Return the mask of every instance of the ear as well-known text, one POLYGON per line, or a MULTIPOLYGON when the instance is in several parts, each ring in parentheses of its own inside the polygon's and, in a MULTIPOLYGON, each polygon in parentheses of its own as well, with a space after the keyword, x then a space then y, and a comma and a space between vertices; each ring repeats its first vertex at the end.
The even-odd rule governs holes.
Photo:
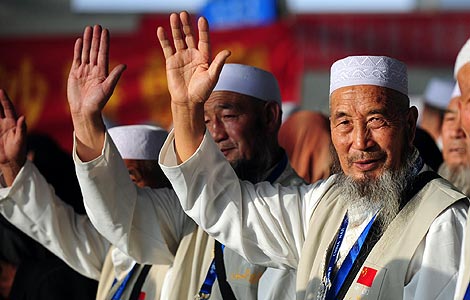
POLYGON ((140 169, 140 168, 132 166, 133 167, 128 167, 129 175, 131 179, 137 186, 141 187, 143 184, 143 175, 140 169))
POLYGON ((264 106, 264 111, 266 127, 269 132, 277 132, 278 131, 281 124, 282 111, 280 105, 273 101, 269 101, 271 102, 267 102, 264 106))
POLYGON ((413 106, 408 109, 407 118, 407 126, 406 126, 408 133, 408 142, 410 146, 412 146, 414 141, 417 123, 418 116, 418 112, 417 107, 413 106))

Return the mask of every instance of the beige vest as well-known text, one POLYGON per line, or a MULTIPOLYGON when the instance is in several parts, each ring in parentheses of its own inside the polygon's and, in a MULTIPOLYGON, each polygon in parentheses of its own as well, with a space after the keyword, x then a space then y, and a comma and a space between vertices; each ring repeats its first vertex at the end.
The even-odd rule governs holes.
MULTIPOLYGON (((437 216, 448 207, 465 196, 442 179, 435 179, 429 183, 411 199, 392 222, 379 240, 372 249, 346 294, 345 299, 402 299, 405 282, 405 277, 409 263, 419 244, 426 235, 429 227, 437 216)), ((323 196, 321 201, 312 214, 305 243, 302 250, 297 276, 297 299, 320 299, 320 292, 329 250, 335 238, 346 211, 341 201, 337 201, 339 192, 333 185, 323 196)))
MULTIPOLYGON (((470 222, 468 219, 469 213, 467 216, 467 223, 466 227, 465 238, 463 246, 463 251, 462 258, 465 263, 463 266, 463 269, 459 270, 459 272, 464 272, 461 275, 462 281, 457 288, 455 295, 455 300, 462 300, 465 294, 466 290, 470 283, 470 222)), ((461 265, 462 267, 462 262, 461 265)))
MULTIPOLYGON (((152 266, 145 280, 141 290, 141 295, 138 300, 151 300, 160 299, 160 296, 164 278, 169 266, 164 265, 152 265, 152 266)), ((114 266, 112 260, 112 250, 114 246, 111 246, 105 259, 101 272, 96 299, 97 300, 104 300, 111 299, 115 289, 112 289, 112 284, 115 278, 114 266)), ((130 295, 138 277, 143 268, 142 264, 133 274, 133 275, 129 280, 123 293, 121 299, 129 299, 130 295)), ((119 286, 119 282, 117 282, 115 286, 119 286)))

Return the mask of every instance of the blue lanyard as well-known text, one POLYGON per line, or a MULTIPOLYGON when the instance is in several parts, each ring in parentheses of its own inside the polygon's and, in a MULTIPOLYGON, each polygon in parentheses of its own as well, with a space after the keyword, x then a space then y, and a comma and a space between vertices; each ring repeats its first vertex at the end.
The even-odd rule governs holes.
MULTIPOLYGON (((217 277, 216 269, 215 264, 215 259, 213 259, 210 266, 205 279, 198 294, 200 299, 208 299, 212 291, 213 284, 214 284, 217 277)), ((288 162, 288 158, 285 153, 282 160, 278 163, 274 169, 266 179, 268 181, 272 184, 276 181, 286 168, 288 162)), ((225 246, 221 243, 222 251, 225 246)))
POLYGON ((326 274, 326 279, 327 283, 331 285, 328 290, 325 299, 330 300, 337 299, 338 294, 348 275, 355 261, 356 260, 376 217, 376 213, 372 218, 367 225, 361 234, 358 239, 349 252, 333 280, 331 280, 331 274, 336 264, 339 251, 341 245, 343 241, 344 237, 348 224, 348 218, 346 213, 344 218, 333 249, 326 274))
MULTIPOLYGON (((212 291, 212 288, 217 276, 215 264, 215 258, 214 258, 211 263, 210 267, 208 271, 205 279, 203 285, 202 285, 198 295, 199 295, 200 299, 208 299, 212 291)), ((223 252, 225 247, 222 243, 221 247, 223 252)))
POLYGON ((463 300, 470 300, 470 283, 467 287, 467 289, 463 298, 463 300))
MULTIPOLYGON (((137 265, 137 263, 129 272, 124 279, 120 285, 111 299, 112 300, 120 300, 123 293, 129 280, 133 273, 137 265)), ((113 287, 115 283, 116 285, 117 280, 115 279, 113 283, 113 287)))
POLYGON ((284 153, 283 157, 279 163, 278 163, 274 169, 266 179, 265 181, 269 181, 272 184, 276 181, 283 172, 287 166, 288 160, 287 154, 284 153))

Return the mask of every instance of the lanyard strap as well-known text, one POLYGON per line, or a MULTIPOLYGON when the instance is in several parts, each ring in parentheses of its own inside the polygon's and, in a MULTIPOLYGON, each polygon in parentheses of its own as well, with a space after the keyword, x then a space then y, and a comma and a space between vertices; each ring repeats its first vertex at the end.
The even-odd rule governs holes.
POLYGON ((285 169, 287 165, 288 161, 288 158, 286 153, 285 152, 281 160, 276 166, 266 179, 265 181, 269 181, 272 184, 278 179, 285 169))
POLYGON ((202 285, 198 294, 199 295, 199 299, 209 299, 212 289, 212 287, 217 277, 215 263, 215 257, 212 261, 208 271, 205 279, 202 285))
MULTIPOLYGON (((216 256, 212 261, 208 271, 205 279, 197 296, 195 296, 199 299, 209 299, 212 292, 212 288, 215 281, 217 277, 216 262, 216 256)), ((216 241, 215 244, 215 251, 217 251, 218 246, 223 253, 225 246, 221 244, 216 241)))
MULTIPOLYGON (((134 266, 129 272, 123 280, 119 286, 111 299, 112 300, 121 300, 121 297, 126 287, 128 282, 135 270, 138 266, 138 264, 135 264, 134 266)), ((113 283, 113 287, 117 282, 116 278, 113 283)))
MULTIPOLYGON (((213 285, 217 277, 216 264, 216 259, 214 258, 211 263, 205 279, 196 298, 201 299, 209 299, 211 294, 213 285)), ((288 161, 288 156, 284 153, 283 157, 266 179, 268 181, 272 184, 276 181, 286 168, 288 161)), ((220 244, 223 253, 224 246, 223 244, 220 244)), ((229 294, 233 296, 233 292, 229 294)), ((218 243, 216 242, 216 248, 218 243)))
POLYGON ((327 283, 331 283, 327 292, 325 299, 330 300, 336 299, 342 286, 354 263, 357 258, 367 236, 375 220, 377 214, 374 215, 362 232, 358 239, 352 247, 338 271, 334 279, 331 282, 331 274, 337 261, 337 256, 339 252, 340 247, 344 238, 345 233, 348 223, 347 213, 344 218, 336 241, 333 250, 328 267, 326 277, 327 283))
POLYGON ((467 287, 465 294, 463 298, 463 300, 470 300, 470 283, 467 287))

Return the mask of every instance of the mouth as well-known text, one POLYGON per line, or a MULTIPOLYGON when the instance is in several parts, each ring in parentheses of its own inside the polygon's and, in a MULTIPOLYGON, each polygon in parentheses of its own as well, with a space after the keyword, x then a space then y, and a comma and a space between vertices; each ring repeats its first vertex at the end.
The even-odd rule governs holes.
POLYGON ((228 148, 221 148, 220 150, 226 158, 228 156, 230 152, 234 149, 234 147, 230 147, 228 148))
POLYGON ((455 148, 450 148, 449 151, 451 153, 460 154, 465 155, 466 153, 466 148, 464 147, 453 147, 455 148))
POLYGON ((382 164, 382 159, 364 159, 360 160, 357 160, 352 163, 354 167, 363 172, 371 171, 376 169, 380 167, 382 164))

